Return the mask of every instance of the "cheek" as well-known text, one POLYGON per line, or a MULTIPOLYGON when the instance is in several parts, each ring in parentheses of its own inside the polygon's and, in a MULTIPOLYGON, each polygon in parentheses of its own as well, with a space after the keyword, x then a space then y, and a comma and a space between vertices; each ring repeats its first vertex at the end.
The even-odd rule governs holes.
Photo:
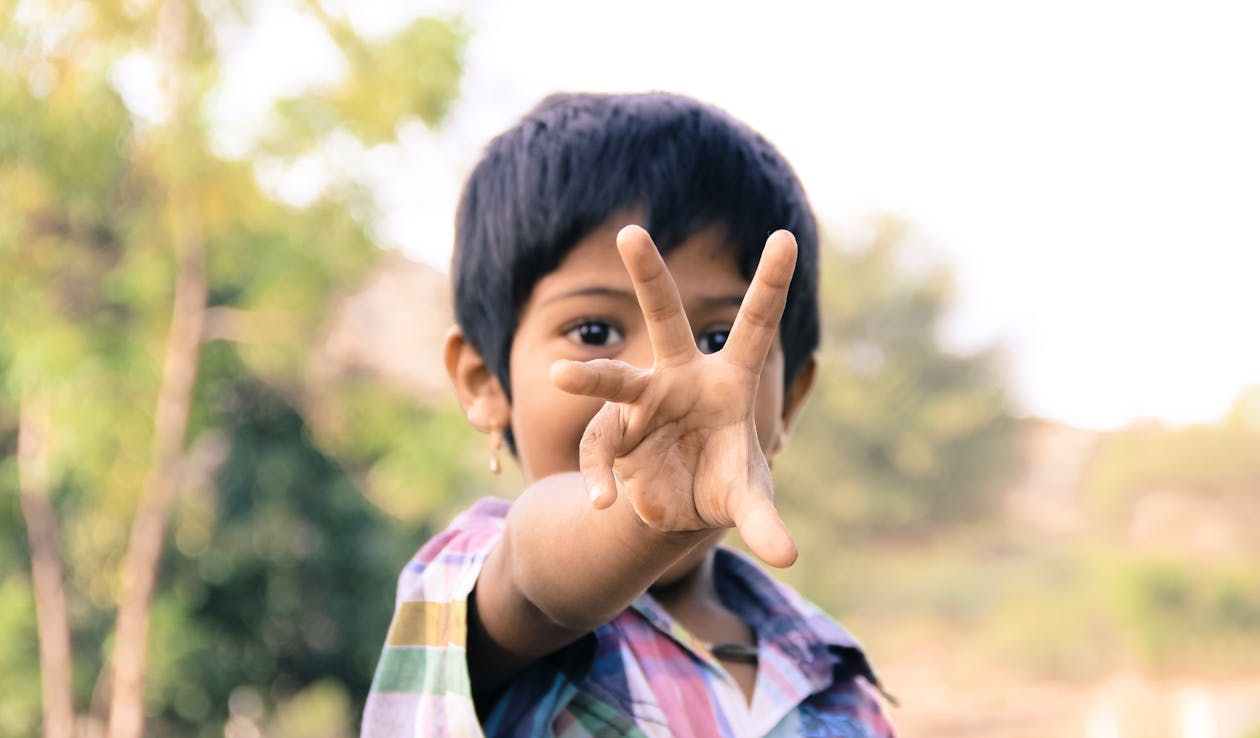
POLYGON ((514 391, 511 420, 517 446, 518 460, 526 482, 531 483, 549 475, 579 470, 578 449, 583 430, 603 403, 598 400, 571 395, 556 388, 550 382, 550 368, 547 362, 517 364, 522 371, 513 371, 512 379, 514 391))

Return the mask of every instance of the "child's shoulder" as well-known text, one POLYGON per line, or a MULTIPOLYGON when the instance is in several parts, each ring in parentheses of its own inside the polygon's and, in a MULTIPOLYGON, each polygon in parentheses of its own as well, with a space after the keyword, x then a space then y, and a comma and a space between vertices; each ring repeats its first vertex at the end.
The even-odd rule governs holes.
POLYGON ((511 502, 499 498, 487 497, 478 500, 467 509, 457 514, 446 528, 428 540, 414 556, 412 563, 429 563, 441 553, 448 553, 452 550, 475 550, 485 537, 502 530, 511 502))
POLYGON ((501 498, 486 497, 478 500, 468 508, 456 515, 447 527, 424 543, 404 568, 399 578, 397 596, 398 601, 411 600, 445 601, 461 599, 468 594, 484 560, 502 534, 510 502, 501 498))

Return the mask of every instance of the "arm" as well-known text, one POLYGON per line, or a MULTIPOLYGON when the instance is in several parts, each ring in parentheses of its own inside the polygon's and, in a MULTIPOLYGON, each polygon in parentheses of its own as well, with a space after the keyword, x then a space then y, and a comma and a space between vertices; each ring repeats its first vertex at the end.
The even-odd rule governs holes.
POLYGON ((482 696, 492 695, 535 660, 573 642, 608 621, 642 594, 661 574, 696 545, 724 533, 725 529, 677 533, 658 532, 642 522, 625 499, 600 512, 593 509, 581 475, 573 473, 548 477, 531 486, 514 502, 503 537, 487 559, 474 591, 470 621, 469 660, 473 691, 480 704, 482 696))
POLYGON ((606 402, 587 427, 580 446, 580 473, 549 477, 531 485, 513 505, 503 538, 488 558, 475 588, 470 622, 469 659, 474 695, 491 695, 532 661, 572 642, 619 613, 686 553, 736 527, 753 552, 771 565, 788 566, 796 558, 795 546, 771 502, 773 491, 766 459, 757 439, 753 407, 764 359, 775 336, 795 261, 795 241, 784 231, 771 236, 723 351, 705 356, 698 351, 671 275, 643 229, 628 227, 618 235, 618 248, 630 274, 657 359, 646 371, 618 361, 556 362, 551 379, 564 391, 601 398, 606 402))

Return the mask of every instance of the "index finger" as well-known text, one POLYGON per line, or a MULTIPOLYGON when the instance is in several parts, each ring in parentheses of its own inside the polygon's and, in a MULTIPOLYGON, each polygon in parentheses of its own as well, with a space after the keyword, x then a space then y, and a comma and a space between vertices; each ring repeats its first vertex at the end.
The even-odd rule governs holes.
POLYGON ((770 347, 775 337, 784 308, 789 287, 796 263, 797 246, 794 236, 787 230, 778 230, 768 238, 752 282, 742 302, 722 353, 725 358, 755 373, 760 373, 770 347))
POLYGON ((617 244, 620 255, 631 277, 637 299, 644 316, 648 332, 657 362, 672 363, 687 359, 699 353, 675 283, 651 238, 644 229, 636 225, 627 225, 617 234, 617 244))

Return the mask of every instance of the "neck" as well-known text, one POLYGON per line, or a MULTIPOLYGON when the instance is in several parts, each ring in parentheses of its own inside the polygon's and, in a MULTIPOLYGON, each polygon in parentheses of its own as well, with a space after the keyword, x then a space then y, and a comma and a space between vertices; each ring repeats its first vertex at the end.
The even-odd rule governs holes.
POLYGON ((715 551, 711 548, 702 554, 700 560, 675 579, 669 579, 651 588, 649 592, 664 609, 693 636, 707 643, 729 642, 740 643, 754 643, 755 639, 749 626, 728 609, 722 601, 717 589, 713 566, 715 551))
POLYGON ((694 553, 678 563, 649 588, 649 592, 660 603, 668 608, 672 605, 687 602, 719 602, 713 572, 714 547, 710 547, 696 558, 694 553))

